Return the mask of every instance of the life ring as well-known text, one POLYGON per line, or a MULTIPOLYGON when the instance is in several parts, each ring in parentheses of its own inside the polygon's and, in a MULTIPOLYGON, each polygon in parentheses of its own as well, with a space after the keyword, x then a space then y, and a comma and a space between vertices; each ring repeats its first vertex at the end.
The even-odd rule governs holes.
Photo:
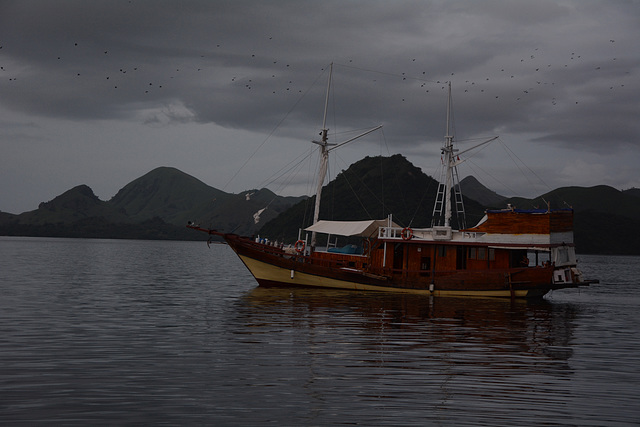
POLYGON ((404 241, 405 240, 411 240, 413 237, 413 231, 410 227, 406 227, 402 229, 401 236, 404 241))
POLYGON ((300 254, 304 251, 305 247, 305 242, 302 240, 297 240, 294 246, 295 251, 300 254))

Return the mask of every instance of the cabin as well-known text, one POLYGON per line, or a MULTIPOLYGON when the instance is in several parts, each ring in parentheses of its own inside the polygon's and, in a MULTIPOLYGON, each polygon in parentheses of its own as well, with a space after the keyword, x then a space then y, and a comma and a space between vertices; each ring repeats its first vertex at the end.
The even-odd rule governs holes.
MULTIPOLYGON (((413 230, 399 227, 388 220, 379 220, 348 222, 332 221, 320 221, 305 230, 349 237, 358 236, 362 238, 363 246, 349 245, 341 249, 313 250, 313 262, 328 267, 358 270, 379 276, 390 277, 393 281, 408 285, 412 283, 417 287, 425 287, 436 278, 455 277, 462 281, 487 280, 491 275, 499 279, 517 270, 576 264, 573 246, 573 213, 572 209, 546 210, 530 210, 507 209, 503 210, 488 210, 485 216, 476 226, 461 230, 453 230, 447 226, 413 230)), ((551 268, 544 274, 551 275, 551 268)))

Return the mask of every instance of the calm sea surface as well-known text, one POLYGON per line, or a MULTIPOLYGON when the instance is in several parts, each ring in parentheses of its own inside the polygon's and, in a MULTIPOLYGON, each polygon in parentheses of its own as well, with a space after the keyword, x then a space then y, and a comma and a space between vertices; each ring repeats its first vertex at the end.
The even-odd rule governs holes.
POLYGON ((189 242, 97 240, 0 237, 0 425, 170 424, 225 425, 474 425, 637 425, 640 421, 640 257, 580 256, 583 272, 602 281, 586 289, 557 291, 536 302, 471 299, 453 299, 339 291, 260 289, 228 246, 189 242))

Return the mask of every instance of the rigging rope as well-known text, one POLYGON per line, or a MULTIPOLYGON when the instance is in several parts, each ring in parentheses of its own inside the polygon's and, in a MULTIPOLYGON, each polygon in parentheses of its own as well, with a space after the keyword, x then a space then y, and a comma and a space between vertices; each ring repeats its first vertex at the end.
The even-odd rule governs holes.
MULTIPOLYGON (((349 186, 356 199, 362 208, 369 219, 373 219, 360 198, 351 184, 351 183, 348 178, 345 169, 345 171, 342 175, 349 186)), ((371 192, 371 190, 360 180, 364 187, 371 192)), ((342 158, 339 160, 341 160, 346 164, 342 158)), ((335 157, 338 158, 337 154, 335 157)), ((372 194, 374 194, 373 191, 372 194)))
POLYGON ((502 142, 500 138, 498 140, 503 146, 508 153, 517 159, 535 176, 539 179, 542 184, 550 190, 552 190, 550 186, 523 161, 505 144, 502 142))
POLYGON ((264 145, 274 134, 288 117, 295 108, 316 84, 325 71, 324 69, 316 78, 312 84, 305 90, 303 94, 299 96, 295 103, 291 106, 284 116, 276 125, 267 136, 259 145, 248 158, 235 173, 227 182, 222 188, 223 192, 229 184, 235 179, 240 172, 257 153, 264 145))

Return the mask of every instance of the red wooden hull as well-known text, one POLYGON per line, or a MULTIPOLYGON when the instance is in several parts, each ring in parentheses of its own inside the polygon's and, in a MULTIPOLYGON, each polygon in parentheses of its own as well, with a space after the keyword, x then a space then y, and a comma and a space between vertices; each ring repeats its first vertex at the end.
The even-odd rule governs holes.
POLYGON ((371 264, 373 256, 360 256, 336 254, 329 254, 325 252, 316 253, 306 256, 286 253, 282 249, 263 244, 236 235, 228 234, 223 237, 245 264, 261 286, 305 286, 363 290, 420 293, 438 296, 486 296, 509 297, 541 297, 551 290, 566 287, 576 287, 576 284, 553 285, 553 270, 553 266, 541 267, 498 268, 477 270, 457 269, 437 269, 430 271, 405 269, 381 268, 371 264))

